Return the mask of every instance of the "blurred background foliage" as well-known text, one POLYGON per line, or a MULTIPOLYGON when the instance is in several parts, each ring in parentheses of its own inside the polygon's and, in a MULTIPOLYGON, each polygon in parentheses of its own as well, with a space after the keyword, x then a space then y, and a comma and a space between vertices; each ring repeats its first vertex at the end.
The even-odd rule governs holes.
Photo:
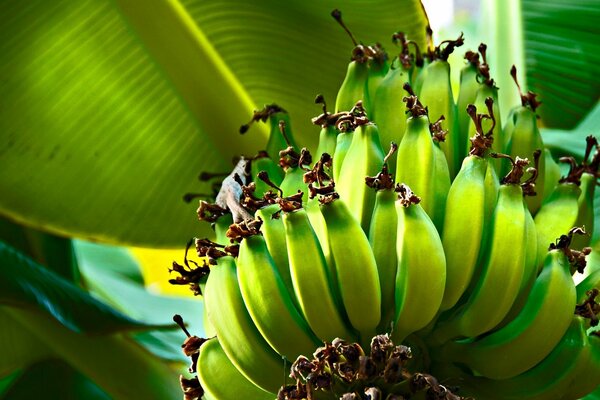
MULTIPOLYGON (((167 285, 171 261, 182 262, 185 243, 192 237, 211 236, 210 227, 195 220, 195 204, 186 204, 181 197, 188 192, 211 192, 211 184, 197 180, 200 171, 227 172, 235 155, 251 155, 265 144, 266 128, 257 124, 243 137, 237 131, 262 104, 276 102, 290 112, 297 141, 310 148, 315 146, 319 127, 311 126, 309 118, 321 112, 312 99, 319 92, 332 104, 344 75, 352 43, 329 15, 337 2, 200 0, 1 0, 0 9, 0 303, 0 399, 62 398, 180 399, 177 375, 186 371, 188 361, 180 351, 183 333, 172 326, 171 315, 181 313, 193 334, 203 335, 201 298, 194 298, 187 288, 167 285)), ((600 127, 599 93, 600 42, 597 33, 600 10, 597 0, 424 0, 437 41, 464 31, 468 48, 474 49, 482 40, 489 44, 492 70, 507 110, 518 101, 507 70, 517 64, 523 86, 538 93, 544 105, 539 109, 546 143, 557 154, 583 155, 583 138, 600 127)), ((344 1, 344 18, 361 42, 381 42, 392 54, 391 33, 399 30, 423 44, 426 19, 419 1, 413 0, 344 1)), ((456 73, 463 63, 461 50, 450 59, 456 73)))

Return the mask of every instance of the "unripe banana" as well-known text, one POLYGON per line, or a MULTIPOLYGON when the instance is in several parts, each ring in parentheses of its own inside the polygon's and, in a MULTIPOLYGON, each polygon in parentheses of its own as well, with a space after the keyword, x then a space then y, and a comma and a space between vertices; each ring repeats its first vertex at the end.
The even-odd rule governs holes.
POLYGON ((474 337, 489 331, 501 322, 517 297, 523 273, 525 254, 525 217, 520 180, 527 160, 517 159, 514 163, 514 172, 506 176, 500 189, 488 236, 484 241, 483 251, 486 256, 482 260, 481 270, 475 272, 471 286, 465 294, 464 302, 453 311, 451 316, 437 327, 431 338, 431 342, 440 344, 449 339, 462 336, 474 337), (497 289, 498 282, 503 282, 503 289, 500 293, 497 289))
POLYGON ((336 182, 336 190, 347 205, 352 214, 360 223, 364 231, 368 232, 373 207, 375 200, 375 193, 365 185, 363 179, 368 176, 375 175, 379 170, 383 161, 384 155, 379 139, 378 131, 376 125, 363 118, 354 132, 352 142, 344 159, 344 163, 341 174, 336 182))
POLYGON ((291 132, 291 127, 289 115, 287 111, 275 104, 265 105, 263 109, 254 111, 252 119, 247 124, 240 126, 240 133, 245 134, 253 123, 258 121, 267 122, 268 119, 270 127, 270 135, 266 147, 266 151, 269 157, 273 160, 277 160, 279 157, 279 152, 289 146, 296 147, 293 136, 291 132), (280 129, 280 124, 283 123, 287 128, 285 135, 280 129))
POLYGON ((280 209, 277 204, 272 204, 256 211, 256 216, 262 220, 261 231, 270 254, 281 278, 286 288, 294 303, 297 304, 293 287, 289 266, 287 250, 287 244, 283 222, 278 213, 280 209))
MULTIPOLYGON (((405 107, 402 101, 404 94, 403 85, 408 82, 409 78, 408 72, 401 66, 391 68, 380 84, 375 95, 376 109, 373 114, 373 118, 378 127, 381 142, 383 147, 387 147, 392 142, 401 143, 403 137, 406 130, 406 120, 405 107)), ((396 171, 396 159, 392 158, 389 162, 389 167, 391 171, 396 171)))
POLYGON ((263 390, 245 378, 230 361, 220 344, 217 338, 211 338, 201 345, 197 364, 198 378, 205 393, 204 398, 210 398, 216 400, 236 400, 242 394, 248 398, 259 400, 266 400, 273 399, 274 394, 263 390))
POLYGON ((450 133, 448 140, 440 143, 440 147, 445 155, 451 177, 455 176, 459 170, 462 159, 466 153, 464 146, 460 148, 459 136, 454 134, 456 114, 456 107, 450 81, 450 66, 447 60, 449 56, 455 48, 461 46, 464 42, 462 34, 457 40, 451 41, 445 41, 434 49, 430 62, 422 73, 426 76, 418 91, 415 92, 423 104, 427 106, 429 115, 432 121, 442 116, 445 118, 441 121, 441 129, 450 133), (441 46, 445 44, 443 48, 441 46))
POLYGON ((446 369, 445 375, 453 377, 448 384, 460 384, 465 394, 473 393, 486 399, 495 400, 516 400, 520 399, 539 400, 564 399, 574 399, 579 397, 566 396, 569 389, 574 386, 578 386, 587 379, 593 381, 588 373, 578 379, 590 356, 590 345, 585 330, 585 322, 584 318, 574 315, 567 330, 550 354, 539 363, 525 372, 512 378, 499 380, 482 377, 475 377, 456 367, 446 364, 442 368, 446 369))
POLYGON ((578 180, 571 182, 567 179, 557 185, 553 193, 544 203, 534 218, 537 234, 538 232, 538 260, 543 260, 547 248, 549 244, 553 243, 556 238, 576 225, 578 213, 578 199, 581 193, 578 180))
POLYGON ((446 279, 446 263, 442 243, 434 224, 419 204, 420 199, 405 185, 400 185, 397 190, 399 194, 396 206, 398 217, 397 245, 398 267, 396 280, 395 303, 396 309, 392 337, 394 341, 400 343, 410 334, 424 327, 431 322, 437 313, 442 301, 446 279))
POLYGON ((396 251, 397 223, 398 219, 395 204, 397 196, 394 190, 394 178, 389 172, 389 167, 388 163, 397 149, 397 145, 393 142, 390 151, 385 158, 381 172, 375 176, 367 178, 366 184, 377 192, 368 237, 376 261, 381 289, 381 319, 378 331, 390 331, 395 308, 395 284, 397 269, 397 255, 396 251))
POLYGON ((441 310, 447 310, 453 307, 458 301, 467 288, 473 275, 479 255, 484 230, 485 206, 486 195, 485 178, 488 167, 487 158, 476 155, 471 155, 464 159, 462 167, 452 184, 447 199, 442 240, 447 263, 446 286, 442 303, 441 310))
MULTIPOLYGON (((506 125, 503 130, 506 146, 503 151, 512 156, 530 157, 535 151, 543 148, 543 141, 537 125, 537 120, 536 109, 540 104, 536 99, 536 94, 530 91, 525 96, 522 92, 516 77, 516 68, 513 66, 511 70, 511 74, 518 88, 522 103, 522 105, 512 110, 506 125)), ((536 185, 535 195, 527 196, 526 200, 531 213, 535 214, 540 207, 543 199, 545 178, 545 157, 541 157, 536 166, 538 178, 536 185)), ((507 172, 510 167, 509 163, 504 163, 503 173, 507 172)))
POLYGON ((364 106, 368 116, 372 116, 375 108, 374 106, 376 93, 382 81, 387 74, 390 68, 387 55, 379 43, 373 46, 369 46, 372 52, 368 61, 368 73, 364 101, 364 106))
POLYGON ((312 332, 303 316, 298 312, 291 298, 268 250, 263 235, 256 234, 244 238, 240 245, 237 267, 238 280, 242 296, 253 321, 263 336, 271 346, 291 363, 300 355, 310 354, 320 342, 312 332))
POLYGON ((480 339, 466 343, 451 342, 446 350, 453 361, 467 364, 470 368, 484 376, 494 379, 507 379, 527 371, 547 356, 559 341, 568 328, 573 316, 576 298, 575 287, 571 278, 569 261, 563 249, 550 250, 546 257, 542 271, 536 280, 525 305, 519 314, 506 326, 480 339))
POLYGON ((337 280, 342 301, 349 319, 353 327, 360 332, 363 343, 368 344, 375 333, 375 329, 380 322, 381 314, 381 290, 376 262, 367 237, 360 225, 342 199, 336 199, 321 205, 321 211, 327 224, 329 243, 336 268, 337 280))
MULTIPOLYGON (((450 185, 449 173, 443 169, 442 163, 437 162, 436 149, 431 135, 430 124, 426 111, 415 95, 405 98, 409 112, 413 115, 407 120, 407 129, 404 137, 399 146, 397 160, 396 180, 410 186, 415 193, 419 193, 422 199, 421 206, 432 219, 438 230, 442 230, 445 202, 450 185)), ((405 85, 406 89, 410 91, 410 86, 405 85)))
POLYGON ((543 198, 542 203, 545 203, 553 192, 558 183, 561 178, 561 173, 559 164, 555 161, 550 150, 545 147, 543 156, 544 158, 545 167, 546 169, 544 179, 544 185, 543 198))
MULTIPOLYGON (((457 110, 456 117, 455 130, 453 134, 458 137, 456 141, 460 144, 456 159, 461 160, 467 154, 464 150, 470 147, 468 134, 471 121, 469 115, 465 111, 468 105, 475 103, 476 94, 480 84, 477 80, 479 62, 479 54, 471 51, 467 51, 464 57, 467 61, 466 65, 461 69, 460 76, 460 82, 456 110, 457 110)), ((482 44, 479 46, 486 46, 482 44)))
POLYGON ((286 233, 288 256, 294 289, 301 309, 313 332, 323 341, 329 341, 338 337, 350 340, 354 336, 346 324, 338 290, 335 285, 337 281, 334 268, 327 265, 318 239, 311 225, 305 210, 301 208, 297 210, 285 213, 282 216, 286 233))
POLYGON ((284 172, 280 166, 268 156, 268 153, 264 152, 260 152, 250 161, 251 169, 251 175, 252 179, 255 184, 255 195, 260 198, 272 188, 266 183, 260 179, 258 179, 258 174, 263 171, 267 172, 269 177, 275 185, 280 185, 284 177, 284 172))
POLYGON ((250 381, 265 391, 276 393, 283 382, 282 371, 286 368, 283 359, 269 345, 262 336, 254 324, 246 308, 238 283, 235 261, 231 256, 218 258, 216 266, 212 267, 206 286, 204 299, 209 318, 215 329, 221 345, 227 356, 240 372, 250 381))

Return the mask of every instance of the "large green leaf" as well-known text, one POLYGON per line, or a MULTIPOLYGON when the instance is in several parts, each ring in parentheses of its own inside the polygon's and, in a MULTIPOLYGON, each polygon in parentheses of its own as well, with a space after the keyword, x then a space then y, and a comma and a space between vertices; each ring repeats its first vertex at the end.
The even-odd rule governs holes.
POLYGON ((539 110, 543 125, 554 128, 571 129, 584 117, 600 98, 600 82, 597 78, 600 73, 600 42, 596 33, 600 12, 597 0, 485 0, 481 30, 482 39, 490 45, 488 51, 493 76, 500 88, 499 94, 504 118, 508 109, 519 102, 518 92, 509 74, 510 67, 514 64, 518 67, 519 76, 523 89, 535 91, 543 103, 539 110))
POLYGON ((80 373, 88 377, 113 399, 137 399, 160 400, 181 398, 181 392, 178 386, 176 373, 162 361, 148 353, 130 339, 121 335, 98 335, 92 336, 73 332, 46 315, 36 312, 8 307, 0 307, 1 311, 8 314, 28 331, 42 345, 47 347, 62 360, 80 373))
MULTIPOLYGON (((233 1, 121 0, 84 0, 76 3, 66 0, 9 0, 0 2, 0 171, 0 212, 15 220, 54 232, 103 241, 158 246, 180 246, 192 236, 210 235, 207 224, 200 225, 194 218, 196 206, 180 201, 185 192, 210 192, 209 185, 196 182, 198 171, 231 169, 231 157, 243 151, 247 155, 264 145, 266 128, 255 127, 242 139, 236 129, 249 119, 253 108, 274 100, 291 111, 306 144, 315 144, 317 129, 309 126, 308 118, 319 111, 312 101, 316 93, 324 93, 331 104, 343 77, 352 44, 328 14, 339 3, 330 0, 317 2, 263 0, 254 2, 233 1)), ((402 28, 411 36, 422 40, 424 19, 418 0, 364 2, 355 0, 342 4, 348 23, 360 39, 388 44, 391 32, 402 28)))
POLYGON ((115 332, 123 330, 142 330, 169 326, 165 324, 153 324, 135 320, 113 309, 92 297, 86 292, 52 272, 44 268, 6 244, 0 241, 0 304, 9 304, 41 311, 50 314, 66 327, 76 332, 99 333, 115 332))

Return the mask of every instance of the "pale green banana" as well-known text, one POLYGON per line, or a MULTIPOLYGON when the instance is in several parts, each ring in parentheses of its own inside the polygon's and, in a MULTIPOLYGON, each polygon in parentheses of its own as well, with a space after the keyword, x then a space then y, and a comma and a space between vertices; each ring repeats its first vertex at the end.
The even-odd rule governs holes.
MULTIPOLYGON (((442 230, 445 201, 450 185, 448 171, 441 170, 442 164, 436 161, 436 151, 430 130, 430 124, 426 111, 415 96, 411 96, 407 99, 407 107, 412 116, 407 120, 407 129, 404 137, 399 146, 397 158, 396 181, 407 184, 414 192, 419 194, 422 200, 421 206, 432 219, 437 229, 442 230)), ((404 86, 409 90, 410 86, 404 86)))
POLYGON ((398 260, 395 295, 395 314, 392 337, 395 342, 400 342, 410 334, 428 325, 437 314, 442 301, 446 279, 446 262, 442 243, 434 224, 419 203, 420 199, 406 186, 402 184, 399 188, 399 200, 395 203, 398 216, 398 228, 396 241, 398 260))
POLYGON ((327 224, 327 230, 331 251, 336 267, 337 281, 343 304, 347 315, 353 327, 360 333, 363 343, 368 345, 375 332, 381 318, 381 290, 376 262, 367 237, 360 225, 342 199, 338 199, 326 203, 321 206, 321 211, 327 224))
POLYGON ((330 341, 338 337, 349 340, 354 337, 344 320, 339 292, 335 285, 335 269, 327 265, 318 239, 310 223, 307 213, 303 208, 298 210, 286 213, 282 216, 286 233, 288 256, 294 289, 302 311, 313 332, 323 341, 330 341))
POLYGON ((522 197, 522 190, 519 184, 507 183, 500 187, 498 199, 487 238, 484 243, 483 250, 487 256, 482 259, 481 269, 474 274, 471 285, 465 294, 465 298, 448 319, 440 324, 436 329, 431 338, 432 343, 440 344, 449 339, 459 337, 474 337, 490 331, 501 322, 517 297, 523 274, 525 255, 525 216, 522 197), (503 282, 502 291, 498 291, 497 282, 503 282))
POLYGON ((464 159, 462 167, 453 182, 449 192, 446 207, 442 241, 446 258, 447 267, 446 274, 446 286, 442 303, 441 310, 448 310, 456 304, 467 288, 474 273, 479 256, 484 229, 486 192, 485 181, 486 171, 488 167, 487 159, 476 155, 471 155, 464 159))
POLYGON ((252 399, 259 400, 272 400, 274 397, 274 393, 266 392, 255 385, 239 372, 229 359, 220 344, 217 338, 211 338, 201 345, 200 352, 197 364, 198 377, 202 387, 205 392, 205 397, 217 400, 232 400, 239 399, 240 394, 252 399))
POLYGON ((368 232, 372 211, 375 201, 375 193, 364 184, 364 179, 368 176, 375 175, 379 170, 383 161, 384 156, 380 141, 378 131, 376 125, 367 121, 366 123, 357 127, 353 134, 353 140, 344 159, 343 163, 342 171, 336 182, 336 189, 341 197, 347 205, 352 214, 360 223, 364 231, 368 232))
POLYGON ((555 241, 561 235, 568 231, 576 225, 578 213, 578 199, 581 193, 580 187, 576 183, 564 182, 557 185, 552 195, 542 205, 534 219, 538 236, 538 261, 543 260, 549 245, 555 241))
POLYGON ((204 299, 209 318, 215 329, 220 343, 228 358, 247 379, 265 391, 276 393, 279 387, 283 384, 286 367, 284 359, 273 350, 262 336, 254 324, 247 310, 239 288, 235 260, 231 257, 227 256, 218 259, 216 266, 212 267, 206 285, 204 299))
POLYGON ((257 328, 270 345, 291 364, 300 355, 309 355, 320 342, 310 329, 307 322, 296 308, 280 274, 268 250, 263 236, 259 234, 246 237, 241 241, 237 263, 237 271, 238 281, 244 302, 257 328))
POLYGON ((456 118, 454 135, 457 135, 457 141, 460 145, 457 151, 457 159, 460 160, 468 154, 465 150, 469 148, 469 127, 471 120, 466 110, 468 105, 475 103, 476 94, 479 87, 479 83, 477 79, 479 62, 479 54, 471 51, 467 51, 464 57, 467 61, 466 65, 460 70, 460 83, 456 108, 456 118))
POLYGON ((368 237, 376 262, 381 290, 381 319, 378 330, 390 331, 395 308, 395 284, 397 269, 397 255, 396 251, 397 223, 398 219, 395 204, 397 198, 394 188, 393 176, 389 172, 389 160, 397 149, 397 146, 393 143, 390 151, 384 160, 384 164, 380 173, 368 179, 366 184, 376 191, 376 197, 368 237))
POLYGON ((462 343, 451 342, 446 347, 446 355, 456 362, 464 363, 481 375, 494 379, 507 379, 527 371, 546 357, 558 343, 571 322, 575 307, 576 296, 575 287, 570 274, 570 264, 562 248, 550 251, 545 259, 543 268, 536 280, 525 305, 519 314, 506 326, 482 338, 462 343), (553 326, 550 331, 547 326, 553 326))

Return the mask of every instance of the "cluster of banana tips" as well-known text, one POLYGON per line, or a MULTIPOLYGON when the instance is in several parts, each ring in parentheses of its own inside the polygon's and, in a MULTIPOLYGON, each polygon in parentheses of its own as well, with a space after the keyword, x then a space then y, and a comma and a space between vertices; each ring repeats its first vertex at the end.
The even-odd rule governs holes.
POLYGON ((399 400, 412 397, 421 392, 428 398, 444 400, 458 400, 464 398, 454 394, 451 389, 442 385, 430 374, 410 372, 406 367, 413 357, 410 348, 402 345, 395 345, 387 334, 373 336, 368 356, 358 343, 350 343, 338 338, 317 349, 311 359, 301 356, 292 364, 290 376, 297 383, 281 387, 277 395, 277 400, 298 400, 318 398, 317 393, 329 393, 342 400, 399 400), (348 387, 354 388, 349 392, 343 392, 348 387))

